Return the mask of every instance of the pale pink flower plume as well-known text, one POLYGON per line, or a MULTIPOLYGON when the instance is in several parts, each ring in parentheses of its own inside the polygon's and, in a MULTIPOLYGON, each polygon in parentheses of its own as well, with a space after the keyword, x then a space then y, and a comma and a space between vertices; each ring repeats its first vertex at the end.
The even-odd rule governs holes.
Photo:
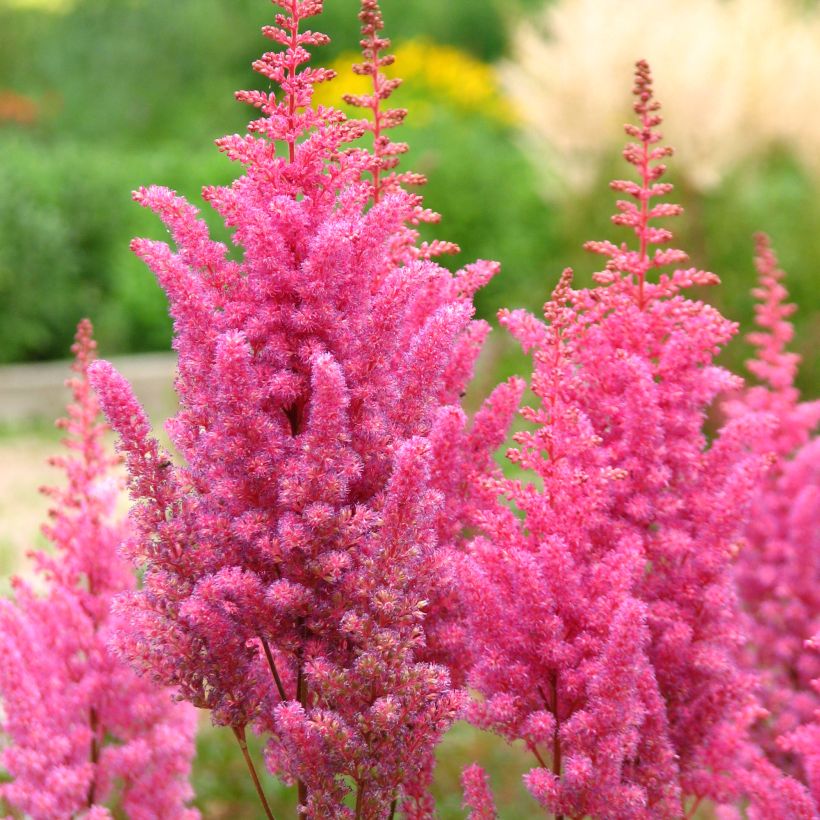
POLYGON ((37 820, 63 820, 68 817, 108 818, 111 800, 132 819, 145 820, 162 817, 197 818, 199 813, 185 806, 192 794, 188 780, 194 748, 195 713, 189 706, 172 702, 171 691, 156 688, 149 679, 138 677, 106 646, 113 626, 108 612, 113 596, 136 586, 130 567, 116 552, 127 530, 113 515, 119 483, 111 471, 117 460, 105 453, 98 405, 88 382, 88 369, 96 351, 90 323, 85 319, 76 330, 74 376, 68 383, 75 398, 62 422, 68 453, 51 460, 67 474, 67 487, 44 490, 53 500, 49 524, 43 528, 56 552, 30 554, 45 589, 41 596, 20 579, 14 579, 14 600, 0 600, 0 697, 2 701, 2 732, 9 738, 0 760, 12 779, 0 787, 0 796, 12 807, 37 820))
POLYGON ((768 714, 755 725, 755 734, 772 762, 809 783, 817 782, 810 763, 795 755, 796 746, 786 739, 798 728, 813 723, 820 703, 814 680, 820 677, 820 654, 808 644, 820 628, 820 441, 814 432, 820 419, 820 401, 802 402, 794 382, 800 357, 786 349, 794 333, 789 317, 796 307, 788 303, 781 270, 767 236, 756 236, 759 285, 755 292, 758 330, 748 336, 757 353, 747 366, 760 382, 726 404, 732 418, 764 413, 771 421, 757 448, 772 461, 756 495, 735 571, 742 602, 749 619, 748 663, 761 675, 761 697, 768 714))

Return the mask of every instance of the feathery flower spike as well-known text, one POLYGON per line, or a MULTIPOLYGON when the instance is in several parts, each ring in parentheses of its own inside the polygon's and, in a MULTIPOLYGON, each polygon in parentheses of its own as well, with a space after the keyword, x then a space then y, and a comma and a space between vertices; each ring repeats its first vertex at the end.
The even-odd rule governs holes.
MULTIPOLYGON (((409 229, 419 220, 419 199, 382 175, 376 197, 372 170, 387 155, 381 140, 374 153, 348 145, 368 129, 310 101, 314 83, 330 78, 324 69, 305 68, 308 46, 323 45, 327 37, 300 29, 303 19, 321 12, 321 2, 282 0, 284 12, 264 34, 284 47, 254 65, 285 93, 242 92, 239 96, 263 111, 247 135, 220 139, 221 150, 244 165, 244 173, 228 188, 205 188, 205 197, 231 227, 242 261, 231 261, 224 246, 211 240, 196 210, 173 192, 152 186, 136 196, 165 220, 176 246, 136 239, 133 250, 151 267, 168 296, 175 325, 180 411, 167 427, 182 463, 162 452, 129 385, 105 362, 92 375, 129 465, 135 533, 125 549, 144 573, 144 587, 116 603, 123 625, 117 636, 119 652, 241 736, 246 727, 268 736, 266 765, 286 782, 297 784, 301 812, 312 818, 386 817, 394 805, 410 818, 430 817, 433 748, 463 707, 464 693, 458 686, 462 634, 455 621, 453 562, 465 527, 484 503, 467 490, 492 468, 491 452, 502 442, 517 399, 516 385, 501 385, 470 425, 458 404, 489 326, 471 319, 473 293, 498 271, 494 263, 478 262, 455 274, 434 263, 409 229), (354 791, 354 810, 343 802, 354 791)), ((375 55, 382 49, 378 6, 366 1, 362 15, 375 55)))
POLYGON ((682 251, 648 249, 671 241, 671 232, 651 225, 653 219, 679 214, 679 207, 650 202, 671 189, 659 181, 668 149, 658 146, 660 118, 647 64, 637 64, 635 92, 639 126, 627 126, 626 159, 638 169, 639 182, 616 181, 614 187, 636 200, 619 202, 614 222, 635 230, 639 249, 602 241, 586 247, 609 258, 593 290, 573 290, 566 271, 544 311, 546 325, 524 311, 501 311, 500 320, 535 359, 531 387, 541 405, 521 411, 534 428, 518 434, 510 458, 536 482, 496 478, 496 489, 523 513, 521 520, 502 504, 484 515, 467 564, 465 598, 476 659, 468 680, 483 698, 470 707, 472 721, 511 740, 524 740, 539 765, 524 780, 541 804, 558 816, 676 818, 705 797, 726 805, 747 797, 758 817, 812 817, 815 809, 806 790, 771 766, 749 733, 762 708, 756 697, 756 678, 741 664, 741 618, 732 571, 738 542, 766 462, 752 447, 768 429, 768 420, 757 416, 734 420, 723 427, 711 446, 703 431, 708 405, 741 382, 712 362, 736 328, 711 307, 682 296, 684 288, 717 281, 713 274, 686 268, 649 280, 652 270, 687 260, 682 251))
POLYGON ((43 489, 54 500, 44 532, 56 549, 53 554, 34 552, 31 556, 45 588, 43 596, 19 579, 14 580, 15 598, 0 601, 0 694, 3 708, 2 730, 10 742, 0 753, 0 761, 12 780, 0 786, 0 795, 10 806, 37 820, 55 820, 82 815, 91 818, 111 817, 110 804, 118 794, 118 807, 132 818, 168 817, 197 818, 199 813, 185 806, 192 795, 188 780, 194 748, 195 713, 188 705, 173 703, 169 692, 136 675, 108 649, 107 641, 113 626, 108 610, 113 596, 136 585, 128 564, 116 554, 125 529, 113 516, 119 484, 111 470, 118 461, 105 452, 98 405, 88 382, 88 370, 96 352, 90 322, 83 320, 77 328, 72 379, 67 382, 74 396, 66 418, 57 423, 68 433, 64 441, 68 454, 50 460, 67 474, 67 487, 43 489))
POLYGON ((759 382, 725 405, 731 417, 765 414, 772 422, 757 446, 771 461, 771 467, 754 500, 754 513, 746 528, 736 570, 741 601, 749 619, 748 663, 761 674, 761 697, 768 714, 755 725, 755 734, 772 763, 810 783, 810 771, 785 747, 787 737, 799 727, 813 724, 820 702, 813 680, 820 678, 820 655, 809 646, 809 639, 820 630, 820 531, 817 526, 817 511, 820 506, 820 443, 815 433, 820 417, 820 401, 802 402, 794 383, 800 358, 786 348, 794 333, 789 318, 796 306, 787 303, 788 294, 783 284, 784 276, 767 236, 760 234, 755 238, 759 286, 754 290, 758 329, 746 337, 756 347, 756 355, 747 366, 759 382))

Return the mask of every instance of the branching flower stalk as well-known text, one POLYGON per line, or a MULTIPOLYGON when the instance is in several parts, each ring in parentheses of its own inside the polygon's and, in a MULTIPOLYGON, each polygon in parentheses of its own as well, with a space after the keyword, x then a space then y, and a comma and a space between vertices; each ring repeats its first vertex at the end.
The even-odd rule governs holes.
MULTIPOLYGON (((433 749, 466 702, 446 665, 462 645, 462 629, 436 605, 454 598, 454 560, 467 525, 485 502, 468 491, 492 466, 492 453, 503 440, 519 396, 516 384, 501 385, 469 425, 459 403, 489 326, 472 320, 472 295, 497 272, 497 264, 481 261, 452 274, 429 258, 450 246, 419 241, 417 223, 434 218, 401 184, 419 179, 389 172, 394 152, 381 133, 372 152, 351 144, 376 126, 311 103, 314 86, 333 77, 327 69, 307 67, 308 47, 326 44, 327 36, 302 27, 323 9, 317 0, 281 0, 282 14, 263 33, 284 49, 266 54, 253 66, 284 93, 248 91, 237 94, 262 112, 246 134, 219 139, 220 150, 245 168, 230 188, 206 187, 204 196, 230 227, 242 261, 232 261, 225 246, 212 240, 194 207, 170 190, 154 187, 137 191, 136 200, 160 214, 177 248, 142 239, 132 243, 167 293, 175 326, 180 411, 167 427, 182 463, 162 451, 130 386, 107 362, 95 365, 93 379, 126 457, 132 494, 134 533, 125 550, 144 575, 143 587, 115 603, 122 626, 116 637, 118 652, 242 737, 247 728, 267 736, 267 769, 298 788, 300 814, 315 818, 386 818, 399 809, 406 818, 431 817, 433 749)), ((361 14, 374 63, 383 60, 378 5, 366 1, 361 14)), ((382 130, 401 119, 373 105, 382 130)), ((378 85, 381 100, 390 86, 378 85)))
MULTIPOLYGON (((594 275, 598 288, 574 290, 567 270, 544 310, 545 324, 525 311, 501 311, 500 320, 535 358, 531 389, 541 404, 521 411, 534 428, 517 434, 509 457, 533 482, 496 477, 492 483, 524 516, 500 504, 485 516, 465 566, 464 594, 469 615, 468 634, 478 652, 468 681, 482 698, 470 706, 471 720, 511 741, 523 740, 540 764, 524 777, 528 789, 544 808, 560 817, 680 818, 688 807, 706 798, 727 807, 746 799, 755 817, 812 818, 817 810, 806 790, 771 764, 751 737, 751 726, 762 712, 755 678, 740 661, 743 631, 732 568, 752 500, 767 464, 755 448, 771 422, 759 413, 729 421, 710 444, 703 431, 708 407, 718 395, 741 384, 712 360, 736 329, 714 309, 682 295, 686 288, 717 283, 714 274, 681 266, 650 281, 649 272, 688 261, 685 252, 664 247, 673 235, 654 220, 679 214, 679 206, 651 201, 670 192, 671 186, 660 181, 670 149, 659 146, 661 121, 646 62, 636 67, 635 109, 640 125, 626 127, 632 141, 623 154, 638 171, 638 180, 612 183, 631 200, 618 202, 614 224, 634 229, 638 247, 591 241, 586 248, 607 257, 606 269, 594 275)), ((475 770, 468 771, 464 786, 476 818, 490 817, 494 807, 475 770)))
POLYGON ((136 585, 129 565, 117 555, 117 546, 128 530, 113 514, 120 485, 112 470, 118 461, 105 451, 98 405, 88 382, 88 371, 96 352, 90 323, 85 319, 77 328, 68 416, 57 424, 66 431, 66 454, 50 460, 66 474, 67 486, 42 490, 54 501, 44 531, 56 552, 30 554, 45 590, 42 596, 20 579, 14 579, 15 599, 0 601, 0 696, 3 708, 2 731, 7 737, 0 760, 12 779, 0 787, 0 795, 7 805, 35 820, 60 820, 67 817, 110 818, 115 806, 134 818, 164 817, 197 818, 200 814, 186 805, 192 794, 188 779, 194 750, 195 712, 188 705, 173 703, 170 690, 157 688, 148 679, 138 677, 109 650, 107 643, 114 625, 108 611, 113 596, 136 585))

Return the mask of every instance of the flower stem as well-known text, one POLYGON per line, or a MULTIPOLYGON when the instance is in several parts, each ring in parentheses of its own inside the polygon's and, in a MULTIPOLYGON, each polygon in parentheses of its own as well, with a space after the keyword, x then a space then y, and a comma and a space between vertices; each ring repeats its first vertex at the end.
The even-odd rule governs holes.
POLYGON ((266 817, 270 820, 275 820, 264 793, 252 760, 249 753, 246 741, 244 725, 239 727, 232 727, 232 730, 238 742, 259 798, 262 804, 266 817))
POLYGON ((363 800, 365 788, 365 784, 359 783, 357 789, 356 803, 355 810, 355 816, 356 820, 361 820, 362 816, 363 806, 363 800))
POLYGON ((685 820, 692 820, 703 798, 702 796, 696 798, 693 803, 689 810, 685 813, 685 820))
MULTIPOLYGON (((306 706, 306 698, 303 662, 300 649, 300 656, 298 661, 296 686, 297 688, 297 700, 304 709, 306 706)), ((306 805, 307 801, 307 789, 303 779, 297 780, 298 804, 300 808, 306 805)))
MULTIPOLYGON (((557 674, 552 677, 552 700, 554 711, 555 725, 553 741, 553 758, 552 762, 553 773, 556 778, 560 778, 562 765, 562 755, 560 741, 560 728, 558 704, 558 684, 557 674)), ((563 820, 564 816, 561 814, 555 814, 555 820, 563 820)))
POLYGON ((260 640, 270 669, 272 673, 281 701, 286 701, 287 699, 283 684, 278 672, 270 647, 267 641, 264 637, 260 636, 260 640))
POLYGON ((87 800, 87 805, 89 809, 94 805, 95 799, 95 789, 97 773, 97 765, 99 761, 99 741, 98 737, 99 729, 99 721, 96 709, 91 707, 89 715, 89 724, 92 735, 90 749, 90 761, 92 765, 92 776, 88 791, 87 800))

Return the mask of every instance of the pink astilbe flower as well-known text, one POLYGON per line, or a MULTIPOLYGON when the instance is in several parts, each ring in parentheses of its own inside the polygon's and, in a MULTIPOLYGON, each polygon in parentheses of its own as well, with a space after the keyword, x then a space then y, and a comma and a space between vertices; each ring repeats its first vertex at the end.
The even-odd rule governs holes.
MULTIPOLYGON (((495 484, 526 516, 520 522, 509 508, 499 506, 480 520, 482 535, 471 544, 462 584, 469 614, 470 636, 479 649, 469 682, 484 698, 471 706, 471 721, 512 741, 523 739, 539 766, 526 777, 527 786, 540 803, 555 814, 625 817, 672 817, 680 806, 677 773, 660 695, 647 655, 649 638, 646 609, 633 592, 644 566, 639 539, 610 516, 614 485, 626 479, 625 470, 613 469, 587 415, 578 408, 575 398, 586 389, 587 376, 574 366, 570 343, 581 327, 569 270, 565 272, 545 310, 546 326, 524 311, 501 312, 501 320, 536 357, 532 388, 542 406, 521 411, 537 429, 515 435, 519 446, 507 454, 521 469, 536 473, 542 486, 498 477, 495 484)), ((472 803, 479 818, 487 811, 472 803)))
POLYGON ((491 792, 487 775, 478 765, 473 764, 464 769, 462 776, 462 783, 464 790, 464 807, 470 810, 469 820, 496 820, 498 815, 493 797, 491 792))
POLYGON ((429 259, 447 246, 419 244, 415 225, 431 216, 390 171, 397 150, 379 132, 401 118, 379 113, 389 92, 377 68, 385 62, 378 5, 363 2, 364 52, 373 67, 375 124, 346 121, 339 111, 310 107, 313 84, 331 78, 325 69, 306 68, 308 46, 326 43, 325 35, 301 30, 303 20, 321 12, 322 2, 282 0, 276 25, 263 31, 285 49, 257 60, 256 68, 284 93, 240 92, 265 115, 250 125, 250 135, 219 140, 222 150, 246 169, 230 188, 205 188, 205 198, 223 217, 243 255, 237 263, 211 238, 193 206, 164 188, 143 189, 136 198, 162 216, 178 248, 138 239, 133 248, 150 266, 169 296, 179 360, 177 386, 181 409, 167 429, 185 464, 175 466, 150 435, 149 423, 125 380, 103 362, 94 371, 95 382, 128 461, 136 532, 126 549, 144 573, 144 587, 119 601, 121 653, 236 733, 242 744, 246 725, 271 735, 265 758, 270 769, 298 786, 301 811, 314 818, 387 817, 398 801, 407 817, 429 817, 433 747, 461 709, 464 697, 441 662, 454 656, 461 634, 447 613, 455 576, 448 566, 464 527, 482 504, 468 489, 491 465, 491 453, 502 441, 516 398, 514 385, 500 387, 470 427, 458 405, 488 326, 471 320, 473 294, 498 270, 496 265, 480 261, 453 275, 429 259), (372 152, 348 144, 370 130, 377 141, 372 152), (342 802, 353 786, 355 809, 342 802), (441 608, 429 632, 429 611, 441 608))
POLYGON ((35 552, 32 557, 46 590, 42 597, 20 579, 14 579, 15 601, 0 601, 0 696, 3 710, 2 731, 9 739, 0 759, 12 779, 0 787, 0 796, 12 807, 38 820, 83 816, 93 818, 111 817, 109 803, 116 799, 130 819, 195 818, 199 813, 185 807, 192 794, 188 781, 193 749, 195 714, 189 706, 173 703, 169 690, 160 690, 136 675, 106 648, 111 628, 109 609, 113 595, 135 586, 129 564, 117 556, 117 547, 126 530, 113 516, 119 484, 110 471, 117 460, 107 455, 101 441, 105 428, 98 419, 99 409, 86 375, 96 348, 87 319, 78 326, 75 346, 74 376, 68 383, 75 399, 61 425, 66 431, 69 454, 51 460, 67 474, 67 487, 46 489, 54 504, 45 533, 57 550, 54 554, 35 552))
POLYGON ((771 469, 754 501, 754 506, 736 568, 740 597, 749 616, 750 662, 762 677, 762 702, 770 714, 756 726, 756 735, 770 758, 782 768, 798 773, 789 753, 780 748, 779 739, 803 724, 812 723, 820 702, 812 681, 820 676, 820 656, 805 643, 820 630, 820 492, 820 441, 812 434, 820 420, 820 402, 802 402, 794 382, 800 357, 786 350, 794 331, 788 319, 796 307, 786 302, 788 295, 782 282, 783 276, 766 235, 756 236, 759 286, 754 292, 759 301, 756 310, 759 329, 748 337, 758 350, 747 366, 760 382, 727 405, 729 414, 738 418, 753 413, 767 413, 774 422, 757 446, 773 460, 771 469))
POLYGON ((470 633, 480 651, 469 680, 481 696, 470 712, 474 722, 511 740, 523 740, 540 764, 524 778, 531 793, 553 813, 574 817, 681 817, 683 799, 731 802, 746 794, 759 815, 775 803, 782 808, 768 817, 813 817, 812 802, 800 785, 781 776, 749 738, 749 727, 762 711, 754 696, 755 680, 738 661, 743 637, 731 566, 752 496, 766 465, 750 448, 767 423, 757 415, 728 423, 710 445, 703 431, 707 409, 719 394, 741 383, 712 361, 736 329, 713 308, 682 296, 684 288, 717 282, 714 274, 683 267, 649 281, 650 271, 687 261, 683 251, 652 247, 669 243, 671 232, 653 225, 655 219, 679 214, 680 206, 652 202, 672 189, 660 181, 670 149, 659 146, 659 117, 647 64, 637 65, 635 93, 639 126, 626 126, 632 138, 623 156, 638 169, 639 182, 616 181, 612 188, 628 195, 612 221, 635 230, 638 248, 606 242, 588 243, 588 249, 609 257, 592 290, 572 290, 568 271, 545 309, 546 325, 524 311, 501 312, 501 320, 536 359, 531 386, 541 405, 522 412, 536 429, 519 434, 511 460, 538 479, 534 483, 497 479, 497 487, 523 514, 521 520, 503 506, 483 515, 482 534, 471 546, 464 587, 470 613, 470 633))
MULTIPOLYGON (((810 720, 800 725, 795 729, 779 738, 780 745, 785 750, 799 757, 804 775, 807 783, 818 806, 820 806, 820 708, 817 708, 810 720)), ((806 648, 820 655, 820 632, 806 642, 806 648)), ((820 701, 820 678, 816 678, 811 682, 817 701, 820 701)))

